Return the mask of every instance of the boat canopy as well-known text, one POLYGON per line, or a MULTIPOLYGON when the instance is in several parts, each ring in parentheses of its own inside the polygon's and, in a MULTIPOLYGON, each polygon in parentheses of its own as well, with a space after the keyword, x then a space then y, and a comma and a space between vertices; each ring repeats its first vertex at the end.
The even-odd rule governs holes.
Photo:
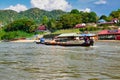
POLYGON ((90 34, 78 34, 79 37, 87 36, 91 37, 96 35, 94 34, 88 33, 90 34))
POLYGON ((91 37, 96 35, 94 34, 90 34, 92 33, 87 34, 83 34, 71 33, 63 33, 65 34, 61 34, 57 36, 57 38, 66 37, 81 37, 88 36, 91 37))
POLYGON ((74 37, 78 35, 77 33, 63 33, 65 34, 61 34, 57 36, 58 38, 63 37, 74 37))

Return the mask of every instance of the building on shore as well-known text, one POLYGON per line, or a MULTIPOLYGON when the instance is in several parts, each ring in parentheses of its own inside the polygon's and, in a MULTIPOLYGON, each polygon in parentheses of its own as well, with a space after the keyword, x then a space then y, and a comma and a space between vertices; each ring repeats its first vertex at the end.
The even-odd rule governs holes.
POLYGON ((113 19, 112 20, 108 22, 103 19, 98 20, 98 23, 96 24, 101 25, 107 24, 112 25, 119 23, 119 19, 115 18, 113 19))
POLYGON ((101 40, 120 40, 120 30, 118 29, 116 30, 102 30, 102 31, 98 33, 98 39, 101 40))
POLYGON ((85 28, 86 26, 86 24, 84 23, 80 24, 77 24, 73 27, 76 28, 85 28))
POLYGON ((37 29, 37 31, 46 31, 47 29, 45 25, 40 25, 37 29))

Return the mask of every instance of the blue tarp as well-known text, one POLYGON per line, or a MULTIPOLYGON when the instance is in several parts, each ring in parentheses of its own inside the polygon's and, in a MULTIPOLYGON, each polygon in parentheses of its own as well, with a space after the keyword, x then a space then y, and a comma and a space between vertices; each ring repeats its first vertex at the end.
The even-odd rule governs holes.
POLYGON ((79 36, 95 36, 95 34, 79 34, 79 36))
POLYGON ((103 19, 98 20, 99 23, 103 23, 107 22, 103 19))
POLYGON ((40 38, 40 42, 43 43, 45 42, 45 39, 44 38, 40 38))

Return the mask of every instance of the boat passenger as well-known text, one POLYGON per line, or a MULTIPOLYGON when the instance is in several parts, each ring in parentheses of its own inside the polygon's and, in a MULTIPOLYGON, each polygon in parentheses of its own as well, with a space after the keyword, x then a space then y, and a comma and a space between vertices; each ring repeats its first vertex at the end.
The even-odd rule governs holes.
POLYGON ((85 38, 83 38, 86 44, 90 43, 90 37, 86 36, 83 37, 85 38))
POLYGON ((75 40, 79 40, 79 37, 76 37, 75 40))

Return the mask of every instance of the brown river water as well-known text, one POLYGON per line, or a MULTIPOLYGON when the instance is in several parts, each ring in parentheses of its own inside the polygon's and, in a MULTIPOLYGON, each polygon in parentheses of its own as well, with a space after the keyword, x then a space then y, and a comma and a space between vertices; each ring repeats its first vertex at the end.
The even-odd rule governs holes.
POLYGON ((52 46, 48 46, 40 44, 26 42, 26 43, 5 42, 1 42, 0 45, 0 80, 120 80, 120 42, 95 42, 95 45, 91 47, 72 47, 52 46))

